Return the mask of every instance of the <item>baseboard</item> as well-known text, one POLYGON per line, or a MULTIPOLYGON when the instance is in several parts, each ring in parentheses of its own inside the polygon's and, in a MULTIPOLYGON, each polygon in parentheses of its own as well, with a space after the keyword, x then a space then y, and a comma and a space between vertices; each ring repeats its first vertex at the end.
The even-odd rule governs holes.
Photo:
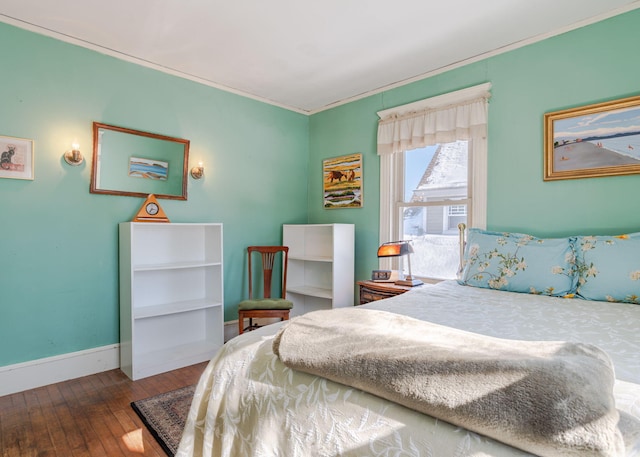
MULTIPOLYGON (((119 349, 119 344, 110 345, 21 363, 0 367, 0 396, 7 395, 64 381, 105 371, 120 368, 119 349)), ((224 322, 224 338, 225 342, 238 335, 238 320, 224 322)))
POLYGON ((224 341, 225 343, 239 334, 238 325, 238 320, 233 320, 235 321, 228 321, 224 323, 224 341))
POLYGON ((0 367, 0 396, 7 395, 64 381, 113 369, 119 368, 119 344, 105 346, 56 356, 6 366, 0 367))

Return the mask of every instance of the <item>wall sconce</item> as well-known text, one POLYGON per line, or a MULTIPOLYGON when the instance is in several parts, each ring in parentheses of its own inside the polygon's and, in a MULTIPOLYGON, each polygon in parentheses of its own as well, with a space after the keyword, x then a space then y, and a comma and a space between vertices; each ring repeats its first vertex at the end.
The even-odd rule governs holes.
POLYGON ((193 179, 200 179, 202 178, 204 174, 204 170, 203 163, 204 162, 200 161, 197 167, 192 167, 190 171, 190 173, 193 179))
POLYGON ((79 145, 73 142, 71 150, 67 150, 64 154, 64 159, 68 164, 73 166, 77 166, 83 163, 84 158, 79 149, 79 145))
POLYGON ((412 275, 410 258, 413 251, 411 244, 407 241, 394 241, 392 242, 383 243, 378 250, 378 257, 397 257, 406 255, 408 262, 408 270, 409 274, 403 279, 396 280, 394 284, 408 286, 412 287, 423 284, 421 280, 412 278, 412 275))

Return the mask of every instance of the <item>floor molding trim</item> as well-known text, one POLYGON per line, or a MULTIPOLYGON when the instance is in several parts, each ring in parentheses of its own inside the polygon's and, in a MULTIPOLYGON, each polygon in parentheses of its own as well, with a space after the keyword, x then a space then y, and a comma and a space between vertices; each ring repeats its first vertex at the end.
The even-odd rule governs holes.
POLYGON ((0 396, 11 394, 101 372, 119 368, 119 344, 105 346, 21 363, 0 367, 0 396))
POLYGON ((224 341, 225 343, 239 334, 238 327, 238 321, 237 319, 232 321, 228 321, 224 323, 224 341))

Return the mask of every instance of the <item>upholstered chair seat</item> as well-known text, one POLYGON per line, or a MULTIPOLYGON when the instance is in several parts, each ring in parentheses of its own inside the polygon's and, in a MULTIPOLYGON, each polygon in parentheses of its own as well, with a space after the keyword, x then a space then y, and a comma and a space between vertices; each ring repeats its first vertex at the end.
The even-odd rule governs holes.
POLYGON ((264 310, 268 309, 281 310, 288 310, 292 309, 294 303, 289 300, 276 298, 264 298, 260 299, 244 300, 238 304, 238 310, 264 310))

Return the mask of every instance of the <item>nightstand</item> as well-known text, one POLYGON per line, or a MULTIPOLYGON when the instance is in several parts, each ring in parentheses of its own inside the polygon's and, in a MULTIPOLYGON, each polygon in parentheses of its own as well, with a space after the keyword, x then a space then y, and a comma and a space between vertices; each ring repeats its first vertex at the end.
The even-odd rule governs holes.
POLYGON ((360 305, 374 301, 402 294, 412 289, 414 287, 397 285, 393 283, 377 282, 370 280, 366 280, 362 281, 358 281, 359 289, 360 305))

